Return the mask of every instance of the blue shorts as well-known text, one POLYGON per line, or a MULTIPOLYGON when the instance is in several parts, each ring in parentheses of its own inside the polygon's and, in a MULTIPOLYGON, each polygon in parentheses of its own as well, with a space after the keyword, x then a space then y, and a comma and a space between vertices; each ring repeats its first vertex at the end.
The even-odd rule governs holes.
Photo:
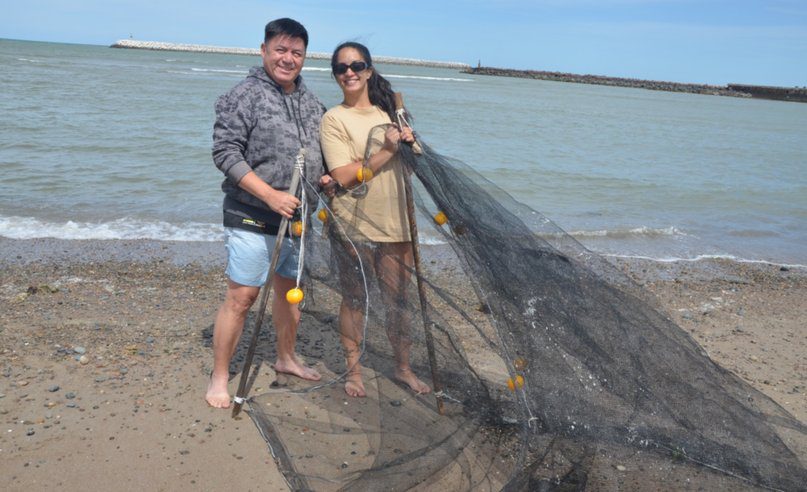
MULTIPOLYGON (((235 228, 225 227, 225 235, 227 255, 227 265, 225 273, 231 281, 242 285, 258 287, 265 285, 272 253, 276 244, 277 236, 257 233, 235 228)), ((281 249, 275 271, 277 275, 291 279, 296 279, 298 270, 299 249, 294 247, 292 240, 286 236, 282 242, 281 249)))

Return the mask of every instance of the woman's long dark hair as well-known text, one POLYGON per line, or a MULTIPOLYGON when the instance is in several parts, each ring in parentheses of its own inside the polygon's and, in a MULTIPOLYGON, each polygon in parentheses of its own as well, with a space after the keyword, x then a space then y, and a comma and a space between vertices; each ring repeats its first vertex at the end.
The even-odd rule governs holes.
POLYGON ((388 114, 392 122, 396 121, 394 92, 389 81, 382 77, 373 66, 372 58, 367 47, 357 42, 348 41, 340 44, 335 49, 332 55, 331 61, 332 73, 335 76, 333 72, 334 68, 337 63, 338 52, 345 48, 352 48, 358 51, 369 67, 373 67, 372 74, 368 80, 368 91, 370 102, 379 107, 388 114))

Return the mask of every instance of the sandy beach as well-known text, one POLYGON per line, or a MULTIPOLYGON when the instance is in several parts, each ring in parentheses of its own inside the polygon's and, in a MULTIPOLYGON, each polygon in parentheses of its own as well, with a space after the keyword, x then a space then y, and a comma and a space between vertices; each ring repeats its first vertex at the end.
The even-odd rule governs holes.
MULTIPOLYGON (((213 318, 223 295, 223 246, 219 243, 182 243, 178 242, 21 240, 0 239, 0 441, 0 464, 5 490, 91 490, 120 489, 183 490, 234 488, 241 490, 289 490, 260 434, 246 413, 234 421, 228 412, 207 407, 203 397, 212 361, 210 344, 213 318)), ((611 260, 656 298, 663 309, 700 343, 713 360, 763 392, 803 422, 807 421, 807 335, 804 324, 807 317, 807 269, 760 263, 739 263, 722 260, 671 263, 615 259, 611 260)), ((276 380, 272 370, 264 364, 253 388, 253 395, 276 380)), ((316 351, 307 345, 306 326, 301 326, 298 351, 310 361, 316 351)), ((272 333, 264 333, 261 346, 267 360, 272 360, 272 333)), ((801 440, 787 443, 802 457, 807 456, 807 444, 801 440)), ((238 355, 243 355, 246 343, 243 339, 238 355)), ((231 381, 232 393, 238 379, 231 381)), ((232 370, 240 369, 237 359, 232 370)))

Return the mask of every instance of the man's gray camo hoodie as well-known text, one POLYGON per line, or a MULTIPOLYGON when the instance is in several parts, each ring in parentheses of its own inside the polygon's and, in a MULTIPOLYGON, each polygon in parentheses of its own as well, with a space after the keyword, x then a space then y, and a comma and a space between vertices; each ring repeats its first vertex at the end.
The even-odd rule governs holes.
MULTIPOLYGON (((236 208, 239 203, 270 212, 268 206, 257 198, 239 187, 237 183, 251 170, 273 188, 284 191, 288 190, 296 157, 302 146, 306 149, 305 160, 305 179, 316 186, 324 171, 319 138, 319 127, 325 108, 315 95, 307 90, 301 76, 297 78, 295 90, 288 94, 268 76, 262 65, 251 69, 248 76, 227 93, 219 97, 215 105, 216 119, 214 126, 212 152, 214 163, 227 176, 221 185, 225 195, 225 208, 236 208)), ((316 197, 308 192, 310 211, 316 207, 316 197)))

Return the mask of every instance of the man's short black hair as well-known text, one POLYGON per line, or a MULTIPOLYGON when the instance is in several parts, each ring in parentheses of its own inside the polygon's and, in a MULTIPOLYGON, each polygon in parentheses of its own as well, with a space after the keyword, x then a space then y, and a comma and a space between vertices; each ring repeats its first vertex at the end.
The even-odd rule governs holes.
POLYGON ((308 33, 304 26, 295 20, 288 18, 281 18, 268 22, 265 27, 265 32, 264 43, 268 43, 271 38, 280 35, 285 35, 294 38, 300 38, 304 41, 304 45, 307 50, 308 42, 308 33))

